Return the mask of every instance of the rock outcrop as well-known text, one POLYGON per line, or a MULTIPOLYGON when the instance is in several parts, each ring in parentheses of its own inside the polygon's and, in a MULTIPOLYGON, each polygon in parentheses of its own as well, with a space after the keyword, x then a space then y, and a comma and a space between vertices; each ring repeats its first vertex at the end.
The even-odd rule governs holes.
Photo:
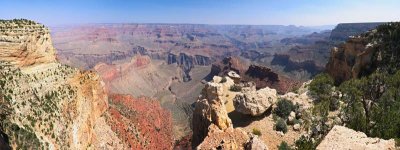
POLYGON ((229 128, 233 128, 232 123, 230 119, 226 110, 225 103, 222 99, 219 98, 223 93, 221 85, 217 83, 208 82, 202 92, 202 94, 199 99, 195 104, 195 109, 193 113, 193 131, 192 146, 196 147, 201 143, 208 134, 210 129, 208 128, 212 125, 215 125, 215 128, 223 131, 229 128))
POLYGON ((201 144, 196 147, 196 149, 201 150, 219 149, 230 150, 243 150, 249 138, 246 132, 245 132, 240 129, 228 128, 224 130, 220 130, 216 125, 212 124, 209 128, 209 132, 207 136, 201 144))
POLYGON ((356 37, 350 38, 347 42, 337 47, 332 48, 331 52, 331 56, 326 66, 326 72, 331 75, 334 79, 336 84, 339 84, 345 81, 350 79, 359 77, 367 72, 371 72, 373 71, 371 67, 372 59, 375 50, 372 46, 372 43, 369 43, 368 37, 362 36, 358 36, 356 37))
POLYGON ((377 138, 371 138, 367 137, 365 133, 355 131, 342 126, 334 126, 331 130, 324 138, 322 142, 318 145, 317 150, 336 149, 344 149, 365 150, 374 150, 378 149, 387 150, 395 150, 395 142, 393 139, 389 140, 385 140, 377 138))
POLYGON ((90 148, 96 138, 94 127, 97 120, 106 110, 108 106, 107 95, 100 77, 91 71, 85 72, 60 64, 55 60, 54 53, 54 49, 51 44, 51 40, 47 28, 32 21, 23 20, 0 21, 2 28, 1 33, 2 39, 0 43, 2 54, 0 57, 0 64, 1 84, 0 93, 2 99, 11 103, 9 107, 10 113, 5 119, 1 121, 6 133, 13 148, 18 149, 29 149, 41 147, 45 149, 83 149, 90 148))
POLYGON ((235 111, 237 111, 243 114, 249 114, 253 116, 257 116, 262 115, 266 110, 271 109, 273 104, 277 101, 277 93, 275 89, 271 89, 268 87, 258 90, 257 91, 255 85, 250 82, 250 84, 246 87, 242 87, 242 89, 240 93, 236 95, 236 96, 233 100, 234 108, 235 106, 235 111))
POLYGON ((48 28, 29 20, 4 20, 0 22, 0 28, 1 32, 0 37, 0 61, 6 61, 15 66, 20 67, 28 66, 36 64, 45 63, 55 62, 56 60, 54 47, 53 47, 48 28))
MULTIPOLYGON (((199 99, 195 104, 195 109, 193 113, 193 118, 192 122, 193 126, 192 147, 196 149, 217 149, 242 150, 247 148, 245 147, 262 148, 266 148, 266 145, 258 139, 250 139, 251 133, 247 133, 240 128, 234 128, 231 120, 228 115, 229 105, 233 105, 232 102, 235 96, 241 92, 233 92, 230 87, 236 86, 233 80, 228 77, 223 77, 215 76, 212 82, 208 82, 205 86, 202 93, 199 98, 199 99)), ((262 91, 258 94, 271 94, 276 100, 276 91, 267 89, 263 89, 268 91, 262 91)), ((252 108, 256 113, 260 113, 264 107, 265 104, 261 101, 256 103, 259 105, 263 105, 256 108, 252 108), (262 106, 263 108, 257 108, 262 106)), ((254 83, 248 92, 254 92, 255 88, 254 83)), ((266 96, 262 96, 261 97, 268 99, 266 96)))

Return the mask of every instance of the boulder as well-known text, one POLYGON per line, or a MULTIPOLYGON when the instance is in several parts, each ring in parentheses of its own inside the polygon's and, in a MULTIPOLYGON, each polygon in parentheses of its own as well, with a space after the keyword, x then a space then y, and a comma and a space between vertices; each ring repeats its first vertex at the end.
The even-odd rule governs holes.
POLYGON ((252 137, 248 143, 246 145, 245 149, 248 150, 268 150, 267 144, 266 146, 264 143, 257 137, 259 136, 256 136, 252 137))
POLYGON ((296 113, 292 111, 292 113, 291 111, 288 117, 288 122, 289 124, 293 124, 293 123, 296 118, 296 113))
POLYGON ((233 79, 233 80, 236 84, 239 83, 240 83, 241 78, 239 74, 238 74, 234 71, 230 71, 229 73, 228 71, 228 76, 233 79))
POLYGON ((293 130, 298 131, 300 131, 300 124, 297 124, 293 125, 293 130))
POLYGON ((243 87, 241 93, 237 94, 233 100, 234 108, 235 106, 235 111, 239 112, 243 114, 249 114, 253 116, 258 116, 262 114, 267 110, 272 107, 272 106, 277 100, 277 92, 275 89, 271 89, 268 87, 258 90, 257 91, 254 85, 250 85, 249 87, 243 87))

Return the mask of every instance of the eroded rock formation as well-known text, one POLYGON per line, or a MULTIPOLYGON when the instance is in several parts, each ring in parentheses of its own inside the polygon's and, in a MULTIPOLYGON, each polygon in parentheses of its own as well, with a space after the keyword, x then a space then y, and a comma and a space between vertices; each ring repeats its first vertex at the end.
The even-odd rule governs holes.
MULTIPOLYGON (((158 101, 143 98, 135 99, 129 96, 113 95, 109 98, 101 77, 92 71, 83 71, 58 63, 54 56, 54 49, 51 44, 51 40, 47 28, 32 21, 22 19, 9 21, 0 20, 0 27, 5 27, 0 30, 1 39, 0 46, 4 55, 0 55, 0 109, 0 123, 2 136, 6 135, 13 149, 125 149, 171 149, 173 146, 171 118, 170 113, 161 108, 158 101), (3 113, 4 109, 8 112, 3 113)), ((149 64, 148 57, 135 57, 128 65, 120 68, 140 68, 149 64)), ((113 74, 104 74, 103 78, 110 79, 116 78, 113 74)))
POLYGON ((209 132, 209 126, 214 125, 217 127, 215 128, 224 131, 229 128, 233 128, 232 123, 230 119, 226 110, 225 103, 218 97, 223 96, 223 89, 220 84, 216 83, 208 82, 205 87, 199 99, 195 104, 195 109, 193 113, 193 131, 192 146, 196 147, 202 142, 209 132))
POLYGON ((368 41, 367 37, 358 36, 358 37, 350 38, 347 42, 337 47, 332 48, 331 52, 331 56, 326 66, 326 72, 331 75, 334 79, 336 84, 339 84, 343 82, 352 78, 356 78, 367 72, 372 72, 371 64, 373 54, 375 50, 372 46, 368 41))
POLYGON ((206 79, 210 80, 214 76, 218 75, 219 76, 223 76, 228 75, 229 71, 234 71, 241 76, 241 81, 247 82, 251 81, 257 84, 255 88, 260 89, 268 86, 275 89, 282 94, 286 92, 299 84, 298 82, 290 79, 284 76, 279 75, 268 68, 263 66, 255 65, 250 65, 250 63, 243 60, 237 57, 226 57, 221 62, 213 64, 210 72, 206 79))
POLYGON ((91 147, 96 136, 94 129, 95 122, 106 110, 108 106, 107 97, 101 80, 99 76, 92 72, 83 72, 58 63, 55 59, 54 51, 48 31, 44 26, 31 21, 23 20, 1 21, 0 26, 4 28, 1 32, 2 39, 0 43, 1 50, 3 55, 0 56, 0 70, 2 86, 0 90, 0 95, 3 95, 2 99, 13 103, 9 107, 11 113, 3 120, 5 131, 9 138, 11 145, 15 148, 29 149, 40 147, 54 149, 61 149, 65 148, 76 149, 85 149, 91 147))

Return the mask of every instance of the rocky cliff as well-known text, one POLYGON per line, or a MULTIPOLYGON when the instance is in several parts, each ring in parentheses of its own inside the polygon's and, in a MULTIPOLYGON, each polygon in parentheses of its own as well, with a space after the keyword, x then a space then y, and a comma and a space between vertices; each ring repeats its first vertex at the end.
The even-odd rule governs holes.
POLYGON ((327 65, 326 66, 326 72, 330 74, 335 80, 336 84, 339 84, 349 79, 367 76, 377 70, 391 74, 395 73, 400 67, 399 63, 400 59, 398 59, 398 48, 397 43, 399 42, 398 33, 400 29, 400 23, 387 23, 379 26, 375 29, 353 37, 348 40, 344 43, 337 47, 332 48, 331 52, 331 56, 327 65))
MULTIPOLYGON (((40 24, 27 20, 1 20, 0 46, 2 53, 0 60, 0 147, 6 147, 10 146, 14 149, 127 149, 171 149, 173 145, 171 117, 169 112, 161 108, 158 101, 142 98, 136 99, 130 96, 112 94, 109 99, 105 84, 99 75, 91 71, 82 71, 59 63, 55 58, 55 52, 47 28, 40 24)), ((128 66, 121 66, 127 68, 138 68, 148 65, 149 57, 138 57, 132 59, 128 66)), ((108 74, 107 78, 112 79, 116 76, 108 74)))
POLYGON ((91 72, 82 72, 64 65, 57 63, 54 56, 54 48, 52 47, 48 29, 41 25, 29 20, 13 20, 9 21, 1 21, 1 26, 7 28, 1 30, 1 34, 2 39, 0 45, 2 53, 1 60, 1 87, 0 91, 2 99, 10 103, 9 108, 10 112, 2 123, 4 131, 8 136, 11 146, 17 149, 45 148, 56 149, 68 148, 75 149, 84 149, 92 146, 95 137, 94 125, 96 121, 107 108, 107 96, 104 90, 99 76, 91 72))
POLYGON ((15 66, 20 67, 43 63, 55 62, 55 50, 52 45, 49 30, 42 25, 28 20, 18 21, 14 21, 6 20, 0 22, 0 33, 1 31, 0 40, 0 50, 1 52, 0 57, 0 61, 6 61, 15 66))
POLYGON ((340 83, 349 79, 359 77, 361 72, 364 69, 369 69, 369 64, 371 64, 372 56, 375 50, 368 43, 367 38, 363 37, 356 37, 350 39, 345 43, 337 47, 332 48, 331 52, 331 56, 326 66, 326 71, 335 79, 335 83, 339 84, 340 83))

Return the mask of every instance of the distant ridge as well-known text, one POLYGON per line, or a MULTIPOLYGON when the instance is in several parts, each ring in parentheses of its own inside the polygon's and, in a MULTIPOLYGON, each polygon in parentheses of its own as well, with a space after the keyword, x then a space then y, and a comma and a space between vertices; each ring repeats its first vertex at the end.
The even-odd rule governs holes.
POLYGON ((336 26, 332 31, 330 38, 330 39, 335 40, 341 41, 345 41, 352 35, 358 35, 365 32, 369 30, 371 30, 382 24, 387 23, 385 22, 371 22, 369 23, 341 23, 336 26))

